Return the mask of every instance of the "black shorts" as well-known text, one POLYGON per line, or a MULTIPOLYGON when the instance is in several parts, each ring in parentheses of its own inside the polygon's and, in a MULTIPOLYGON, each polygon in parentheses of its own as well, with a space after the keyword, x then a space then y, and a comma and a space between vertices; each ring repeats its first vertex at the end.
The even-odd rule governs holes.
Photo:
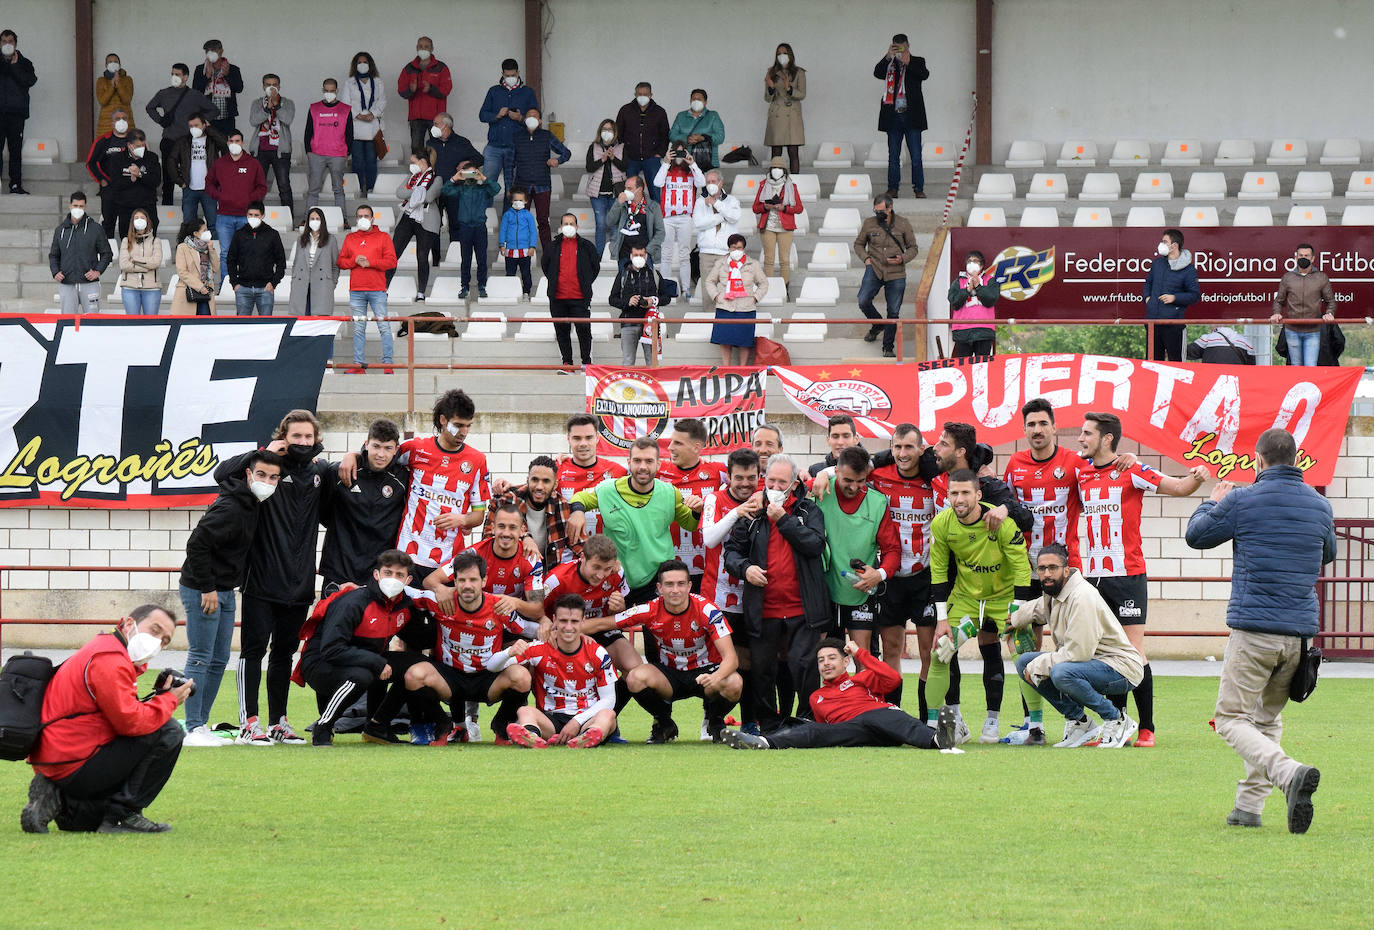
POLYGON ((486 670, 475 672, 460 671, 439 661, 434 664, 452 693, 451 702, 475 702, 494 703, 488 696, 492 685, 499 673, 486 670))
POLYGON ((417 563, 413 563, 411 571, 412 579, 410 586, 419 589, 423 589, 423 583, 430 574, 438 570, 438 566, 425 566, 417 563))
POLYGON ((626 609, 648 603, 658 596, 657 591, 657 582, 654 580, 632 589, 625 598, 625 605, 626 609))
POLYGON ((672 669, 660 663, 653 663, 654 667, 660 671, 668 681, 672 689, 672 696, 668 699, 672 702, 694 697, 705 699, 705 693, 703 687, 696 682, 696 678, 703 674, 712 674, 718 670, 719 664, 714 664, 687 671, 672 669))
POLYGON ((876 625, 878 611, 876 607, 877 601, 873 596, 863 604, 851 606, 835 604, 838 628, 843 631, 860 630, 872 631, 876 625))
POLYGON ((690 589, 693 594, 700 594, 704 578, 704 574, 693 574, 689 576, 690 580, 690 589))
POLYGON ((611 629, 611 630, 590 634, 590 638, 599 645, 604 648, 608 648, 618 641, 626 638, 625 634, 618 629, 611 629))
POLYGON ((910 576, 901 576, 888 579, 878 590, 877 628, 904 626, 909 621, 918 626, 935 626, 934 609, 931 600, 929 568, 910 576))
POLYGON ((1146 624, 1148 602, 1147 575, 1143 573, 1136 575, 1087 578, 1098 590, 1104 600, 1113 611, 1122 626, 1146 624))

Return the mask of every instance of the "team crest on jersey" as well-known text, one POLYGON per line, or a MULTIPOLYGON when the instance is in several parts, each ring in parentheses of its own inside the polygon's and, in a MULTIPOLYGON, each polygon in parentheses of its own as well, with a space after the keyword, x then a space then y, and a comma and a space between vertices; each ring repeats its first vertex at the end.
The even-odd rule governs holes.
POLYGON ((594 670, 594 666, 590 663, 584 663, 584 671, 590 675, 594 670))
POLYGON ((460 470, 465 474, 472 472, 472 466, 470 462, 464 459, 460 466, 460 470))
POLYGON ((1109 476, 1111 480, 1116 480, 1120 477, 1121 473, 1118 469, 1113 469, 1109 476))
POLYGON ((706 471, 699 471, 697 474, 697 480, 707 480, 709 476, 706 471))
POLYGON ((597 419, 596 428, 601 439, 618 449, 628 450, 636 439, 645 436, 657 439, 664 433, 672 410, 672 401, 658 378, 634 372, 617 371, 602 378, 593 386, 588 396, 589 410, 597 419))
POLYGON ((321 479, 319 474, 313 474, 313 485, 315 488, 319 488, 321 484, 321 479))
POLYGON ((697 621, 693 620, 690 625, 690 629, 695 632, 699 630, 699 625, 697 621))
POLYGON ((1059 479, 1063 479, 1065 476, 1065 470, 1061 467, 1056 467, 1053 472, 1054 478, 1059 479))
POLYGON ((389 485, 384 485, 381 489, 381 493, 384 498, 388 498, 392 496, 393 492, 393 488, 389 485))
POLYGON ((495 627, 495 623, 489 619, 485 624, 485 628, 489 631, 493 630, 495 627))

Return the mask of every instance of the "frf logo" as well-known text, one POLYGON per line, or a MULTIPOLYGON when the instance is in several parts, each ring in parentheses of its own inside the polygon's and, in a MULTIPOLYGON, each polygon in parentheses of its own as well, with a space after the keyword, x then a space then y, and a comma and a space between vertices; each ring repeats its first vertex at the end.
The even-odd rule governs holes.
POLYGON ((998 284, 1002 295, 1011 300, 1019 301, 1031 298, 1046 284, 1054 278, 1055 251, 1053 247, 1037 252, 1019 245, 1006 248, 995 257, 993 268, 993 278, 998 284))

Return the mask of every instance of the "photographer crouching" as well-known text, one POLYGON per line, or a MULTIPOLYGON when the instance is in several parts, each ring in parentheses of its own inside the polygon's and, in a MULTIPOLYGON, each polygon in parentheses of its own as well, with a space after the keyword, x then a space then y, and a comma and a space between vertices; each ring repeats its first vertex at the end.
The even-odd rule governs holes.
POLYGON ((29 802, 21 812, 21 828, 28 833, 48 833, 48 824, 55 820, 60 830, 108 833, 156 833, 170 831, 170 825, 149 820, 141 812, 154 800, 169 779, 181 750, 183 730, 170 715, 194 691, 195 684, 166 671, 159 675, 153 696, 140 702, 137 693, 137 679, 152 658, 171 641, 177 620, 170 611, 155 605, 141 605, 120 621, 114 631, 96 636, 60 666, 45 690, 41 717, 46 726, 28 760, 36 772, 29 789, 29 802))

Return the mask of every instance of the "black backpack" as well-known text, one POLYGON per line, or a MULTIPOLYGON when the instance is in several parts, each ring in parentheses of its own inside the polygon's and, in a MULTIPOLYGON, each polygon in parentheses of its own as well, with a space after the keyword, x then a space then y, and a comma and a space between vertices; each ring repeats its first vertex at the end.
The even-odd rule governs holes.
MULTIPOLYGON (((57 670, 49 659, 26 652, 11 657, 0 670, 0 760, 22 761, 32 752, 42 731, 51 721, 44 723, 41 717, 43 701, 46 689, 57 670)), ((58 719, 69 719, 83 714, 76 713, 58 719)))

